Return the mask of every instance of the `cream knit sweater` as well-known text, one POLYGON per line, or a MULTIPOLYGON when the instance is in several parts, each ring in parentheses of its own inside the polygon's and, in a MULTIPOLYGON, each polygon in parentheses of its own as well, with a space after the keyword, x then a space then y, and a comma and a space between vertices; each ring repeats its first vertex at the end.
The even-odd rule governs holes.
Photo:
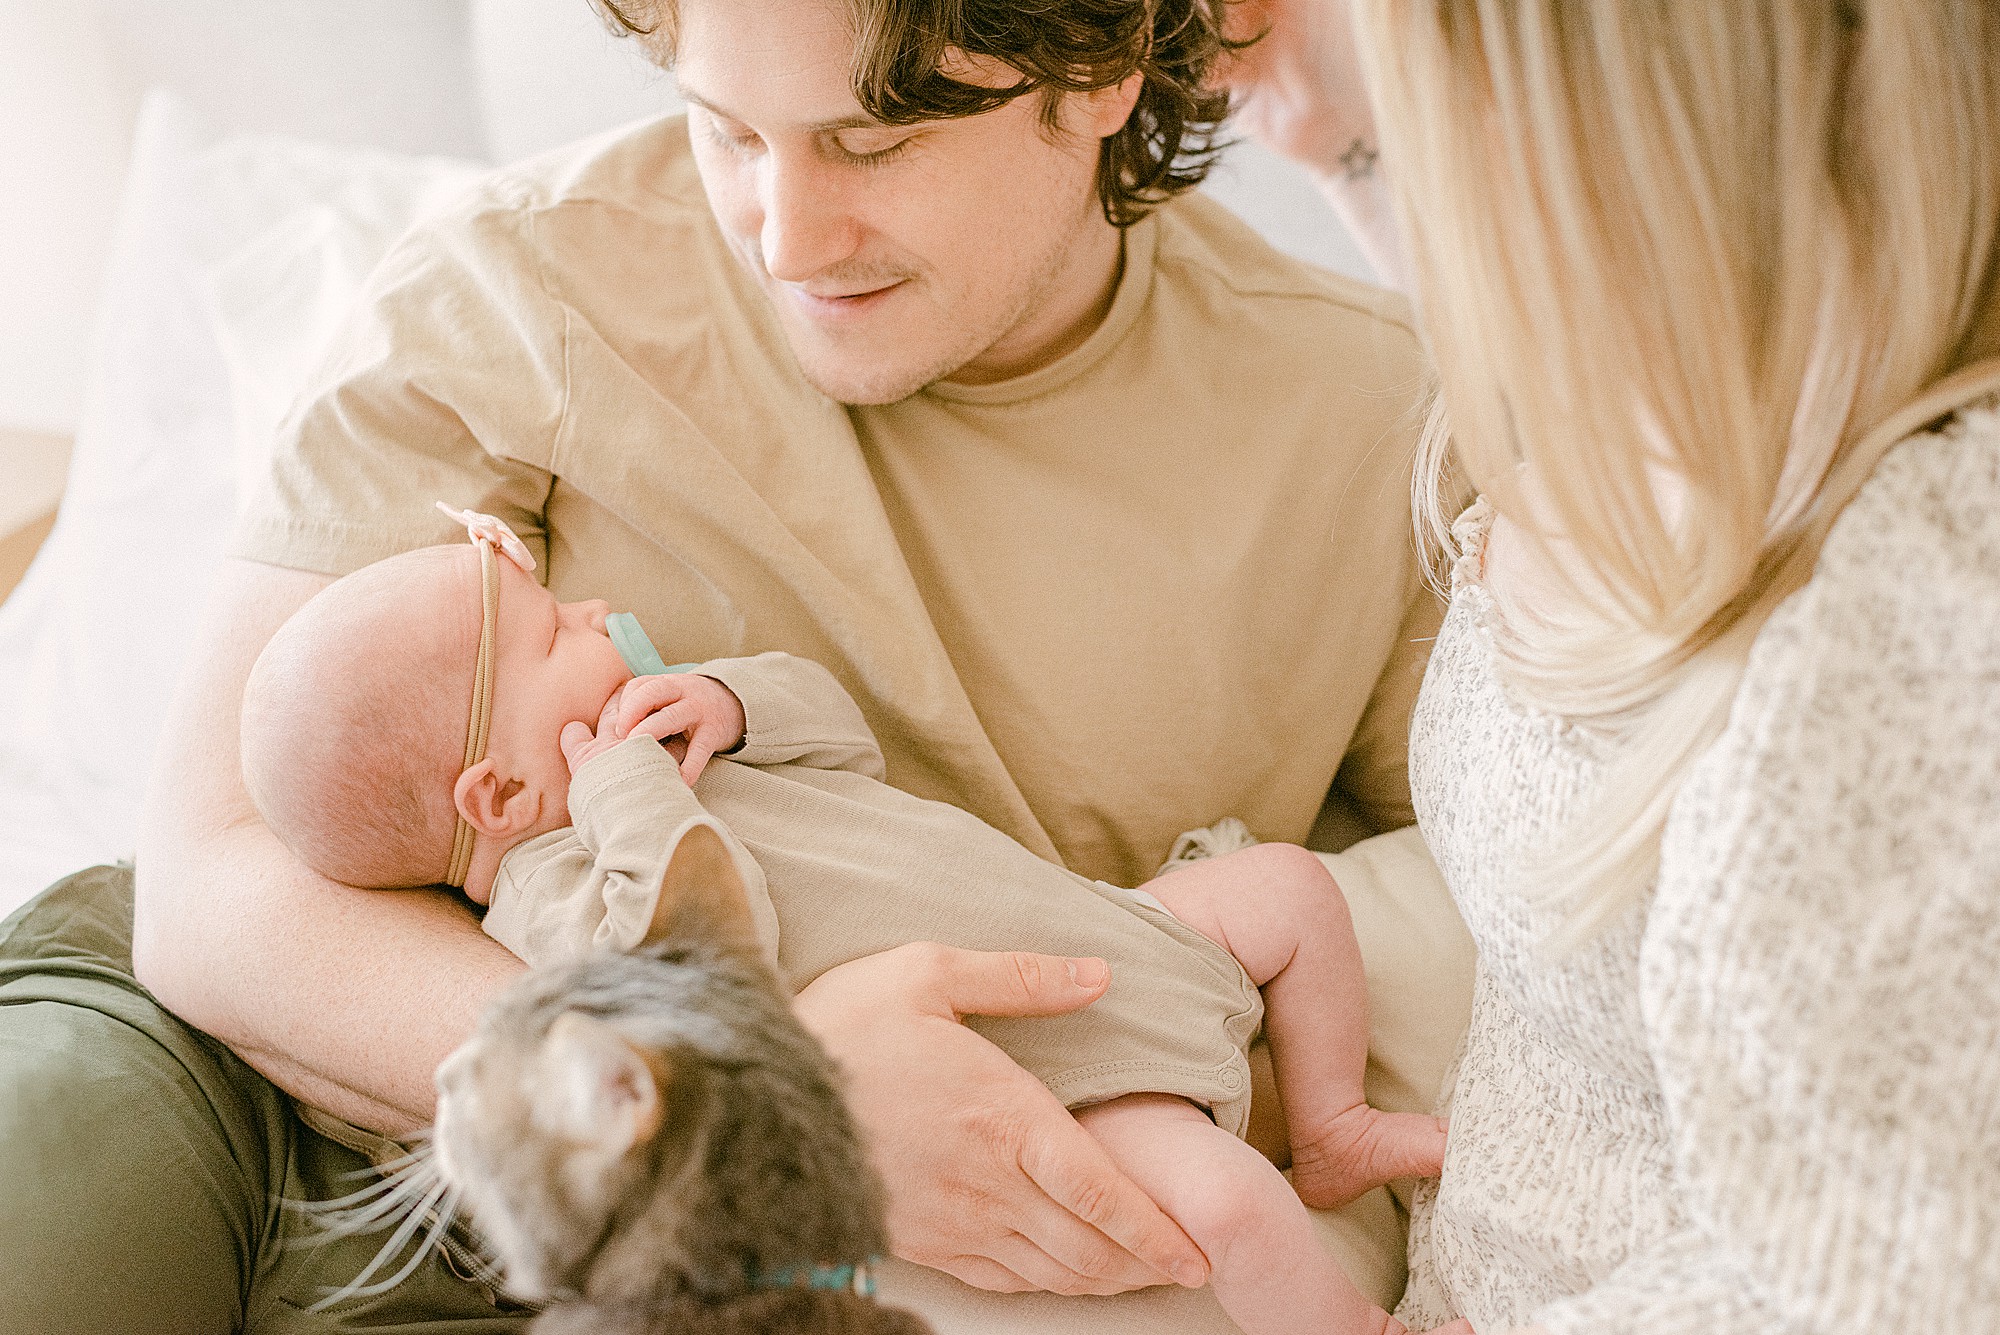
POLYGON ((1757 640, 1725 734, 1697 766, 1673 804, 1654 893, 1584 950, 1563 958, 1537 951, 1556 919, 1508 889, 1516 867, 1590 801, 1612 744, 1605 736, 1517 706, 1494 671, 1489 601, 1475 579, 1484 530, 1476 511, 1413 727, 1412 770, 1422 828, 1476 940, 1480 961, 1472 1022, 1445 1095, 1453 1126, 1443 1179, 1418 1193, 1402 1319, 1419 1330, 1463 1314, 1485 1335, 1532 1322, 1560 1335, 2000 1332, 2000 419, 1989 400, 1891 451, 1831 532, 1812 581, 1777 610, 1757 640))

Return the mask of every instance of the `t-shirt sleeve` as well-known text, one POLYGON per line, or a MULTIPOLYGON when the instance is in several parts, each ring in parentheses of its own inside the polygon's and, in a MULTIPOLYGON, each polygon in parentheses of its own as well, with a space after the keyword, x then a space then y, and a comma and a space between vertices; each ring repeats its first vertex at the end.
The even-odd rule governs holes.
POLYGON ((335 346, 278 432, 268 475, 240 521, 232 551, 242 558, 335 576, 414 547, 463 537, 434 507, 436 501, 497 515, 516 528, 541 563, 545 553, 543 522, 554 442, 567 404, 565 361, 566 311, 546 292, 535 256, 533 210, 495 185, 476 200, 412 233, 395 247, 372 277, 335 346))
POLYGON ((1630 1260, 1601 1284, 1538 1315, 1551 1331, 1647 1335, 2000 1329, 2000 883, 2000 471, 1989 433, 1972 449, 1954 439, 1920 441, 1892 455, 1833 531, 1812 582, 1779 609, 1756 641, 1726 729, 1677 794, 1664 839, 1659 887, 1641 945, 1641 1001, 1689 1215, 1684 1231, 1630 1260))
POLYGON ((1377 681, 1335 780, 1335 788, 1349 799, 1376 833, 1397 829, 1416 822, 1409 784, 1409 736, 1411 719, 1431 649, 1443 617, 1443 601, 1420 575, 1413 575, 1411 596, 1388 661, 1377 681))

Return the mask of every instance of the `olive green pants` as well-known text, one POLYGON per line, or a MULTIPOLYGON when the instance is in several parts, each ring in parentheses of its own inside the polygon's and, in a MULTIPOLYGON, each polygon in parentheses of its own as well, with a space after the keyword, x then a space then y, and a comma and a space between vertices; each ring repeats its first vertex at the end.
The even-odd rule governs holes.
POLYGON ((387 1241, 387 1232, 321 1243, 311 1222, 285 1202, 327 1200, 353 1192, 369 1180, 364 1157, 304 1127, 281 1092, 215 1041, 176 1020, 132 978, 132 874, 128 868, 98 867, 61 881, 0 925, 0 1332, 40 1335, 222 1335, 226 1332, 519 1332, 528 1316, 436 1254, 394 1291, 312 1312, 312 1305, 359 1274, 387 1241))

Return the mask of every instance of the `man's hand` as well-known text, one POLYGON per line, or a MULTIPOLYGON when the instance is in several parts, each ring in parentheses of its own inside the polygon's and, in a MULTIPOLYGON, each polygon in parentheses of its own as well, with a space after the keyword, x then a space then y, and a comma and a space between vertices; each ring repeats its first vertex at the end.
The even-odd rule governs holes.
POLYGON ((963 1015, 1050 1015, 1071 1012, 1095 1001, 1110 984, 1105 963, 1017 952, 985 953, 919 942, 851 962, 820 976, 797 997, 798 1015, 838 1061, 846 1076, 846 1095, 887 1187, 892 1248, 898 1255, 988 1290, 1107 1294, 1170 1281, 1197 1287, 1207 1281, 1207 1261, 1185 1234, 1126 1176, 1046 1088, 989 1042, 960 1023, 963 1015))

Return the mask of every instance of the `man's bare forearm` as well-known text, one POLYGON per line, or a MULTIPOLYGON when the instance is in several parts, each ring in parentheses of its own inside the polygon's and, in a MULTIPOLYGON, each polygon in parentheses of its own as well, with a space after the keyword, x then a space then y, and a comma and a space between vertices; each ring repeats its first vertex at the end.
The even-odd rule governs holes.
POLYGON ((434 1067, 469 1031, 482 1004, 525 966, 483 934, 463 903, 434 891, 359 891, 319 877, 292 857, 255 815, 240 778, 237 731, 243 685, 260 650, 277 626, 329 580, 297 572, 232 561, 225 572, 198 655, 190 663, 165 724, 140 831, 134 940, 137 975, 170 1010, 215 1036, 288 1092, 330 1113, 390 1134, 402 1134, 431 1119, 434 1067))
POLYGON ((360 891, 312 877, 261 829, 205 848, 161 848, 138 864, 143 912, 156 968, 142 968, 142 979, 175 1012, 218 1038, 274 1083, 312 1106, 386 1134, 400 1136, 432 1119, 432 1075, 440 1060, 468 1034, 484 1002, 525 966, 482 933, 464 905, 433 891, 360 891))

